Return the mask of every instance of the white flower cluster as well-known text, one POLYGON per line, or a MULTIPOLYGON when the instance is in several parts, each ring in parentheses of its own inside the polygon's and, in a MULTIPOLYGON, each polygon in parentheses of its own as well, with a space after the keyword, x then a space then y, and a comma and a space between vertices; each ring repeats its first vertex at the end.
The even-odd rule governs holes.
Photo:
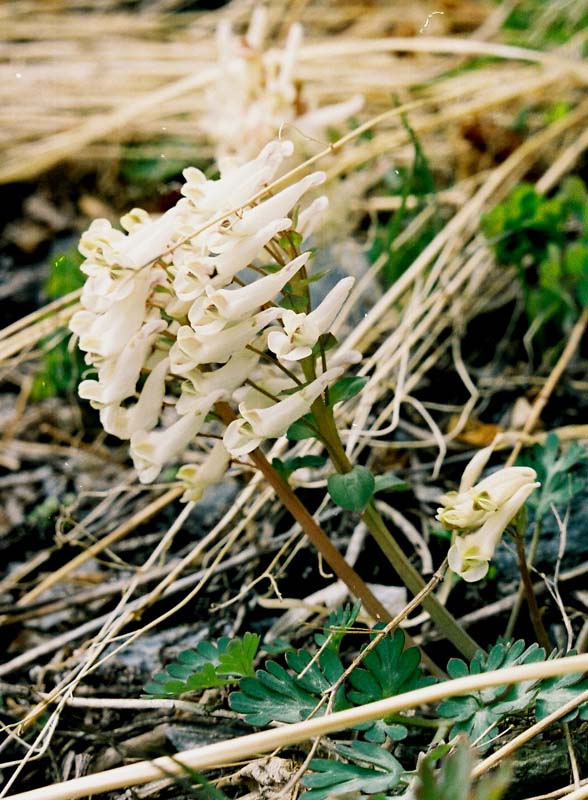
POLYGON ((477 453, 464 471, 458 492, 450 492, 441 498, 442 505, 439 509, 436 517, 446 529, 455 531, 454 540, 448 554, 449 568, 468 582, 474 582, 484 577, 488 571, 490 561, 505 529, 521 508, 531 493, 540 485, 536 480, 536 472, 530 467, 509 467, 501 469, 474 485, 494 449, 493 444, 477 453))
POLYGON ((255 7, 247 33, 242 37, 235 36, 228 20, 221 21, 217 30, 217 45, 220 76, 215 85, 207 92, 205 100, 208 110, 201 119, 200 126, 216 147, 216 156, 219 163, 226 157, 248 159, 258 152, 264 143, 276 136, 285 124, 294 124, 306 137, 324 140, 328 129, 336 127, 360 110, 363 104, 363 97, 359 95, 341 103, 328 105, 320 108, 309 108, 302 86, 294 80, 294 68, 303 37, 302 27, 297 23, 291 27, 283 50, 264 50, 268 25, 267 8, 255 7))
MULTIPOLYGON (((188 488, 184 499, 197 499, 206 486, 222 477, 230 458, 248 453, 266 439, 282 436, 291 424, 305 414, 326 387, 340 376, 356 355, 334 357, 329 368, 312 380, 305 379, 300 361, 308 357, 322 334, 328 332, 352 286, 353 278, 342 279, 312 313, 296 313, 275 301, 294 284, 305 286, 303 277, 311 252, 299 252, 294 244, 285 250, 278 238, 293 227, 292 212, 306 192, 324 182, 324 173, 316 172, 247 208, 248 200, 269 184, 285 158, 293 153, 291 142, 271 142, 251 161, 224 171, 218 180, 209 180, 194 168, 186 169, 181 201, 156 221, 137 208, 120 221, 126 232, 116 230, 105 220, 96 220, 82 237, 80 250, 86 259, 81 269, 88 275, 81 297, 82 309, 72 317, 71 328, 98 375, 80 383, 80 395, 100 410, 101 423, 107 432, 130 442, 130 452, 142 483, 153 482, 164 464, 178 458, 202 429, 208 415, 219 400, 238 405, 238 416, 200 467, 185 465, 179 474, 188 488)), ((325 209, 325 198, 318 198, 297 215, 296 234, 290 234, 290 242, 304 242, 325 209)))

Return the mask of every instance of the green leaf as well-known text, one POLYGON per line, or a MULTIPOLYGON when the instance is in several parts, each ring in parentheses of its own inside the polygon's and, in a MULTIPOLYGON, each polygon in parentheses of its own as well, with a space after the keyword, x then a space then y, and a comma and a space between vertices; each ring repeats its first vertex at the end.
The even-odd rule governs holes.
POLYGON ((408 491, 410 488, 409 484, 405 481, 399 478, 393 472, 389 472, 382 475, 375 476, 375 486, 374 493, 383 491, 396 492, 408 491))
MULTIPOLYGON (((566 675, 552 677, 541 681, 536 698, 535 712, 537 720, 543 719, 582 693, 588 691, 588 677, 582 673, 574 673, 566 675)), ((561 719, 562 723, 574 720, 579 716, 583 719, 588 719, 588 700, 574 709, 561 719)), ((575 655, 575 651, 571 651, 565 655, 575 655)))
POLYGON ((328 492, 334 502, 339 506, 344 509, 361 513, 367 506, 375 490, 375 479, 369 469, 357 464, 350 472, 343 474, 334 474, 328 477, 328 492))
POLYGON ((305 455, 286 460, 284 461, 278 458, 272 458, 272 467, 277 471, 286 482, 290 475, 300 468, 309 468, 314 469, 323 467, 327 460, 325 457, 316 455, 305 455))
MULTIPOLYGON (((476 743, 481 751, 485 749, 495 734, 494 728, 505 716, 521 711, 533 703, 539 686, 536 681, 526 681, 507 687, 499 686, 444 700, 438 705, 438 716, 455 720, 449 736, 463 732, 476 743)), ((499 642, 493 646, 487 654, 479 652, 473 658, 469 666, 460 659, 451 659, 446 667, 450 678, 465 677, 520 664, 531 663, 545 660, 545 651, 536 644, 525 649, 525 643, 521 640, 514 642, 499 642)))
POLYGON ((292 441, 299 441, 311 438, 320 439, 317 429, 317 423, 312 413, 310 413, 305 415, 290 425, 286 433, 286 437, 292 441))
MULTIPOLYGON (((386 636, 371 650, 366 655, 361 666, 356 668, 350 675, 350 682, 353 688, 348 694, 349 700, 356 704, 364 704, 394 696, 415 689, 430 685, 436 681, 433 677, 423 675, 420 665, 420 653, 417 647, 410 647, 405 650, 405 634, 401 629, 397 629, 392 636, 386 636)), ((396 726, 393 719, 363 724, 358 729, 369 731, 365 736, 372 741, 384 742, 387 735, 394 739, 398 739, 406 729, 401 726, 396 726)), ((370 639, 377 637, 380 626, 375 626, 370 639)))
POLYGON ((327 646, 336 653, 339 653, 340 646, 344 637, 356 621, 361 609, 361 601, 357 600, 353 605, 347 604, 331 613, 325 622, 323 631, 314 635, 315 643, 320 647, 327 646))
MULTIPOLYGON (((286 660, 290 671, 274 661, 266 662, 265 669, 257 671, 256 676, 242 679, 239 685, 239 691, 231 693, 229 700, 232 710, 245 715, 245 719, 250 725, 264 726, 273 721, 286 722, 297 722, 307 718, 316 710, 323 693, 329 689, 343 673, 344 668, 337 654, 328 648, 321 652, 319 657, 313 663, 311 654, 304 650, 292 651, 286 654, 286 660)), ((336 694, 333 710, 339 710, 348 707, 342 686, 336 694)), ((327 708, 324 702, 317 713, 323 714, 327 708)))
POLYGON ((45 295, 50 299, 56 299, 76 290, 82 287, 85 281, 85 276, 80 269, 80 265, 83 263, 84 259, 76 250, 70 250, 55 257, 51 264, 49 273, 44 286, 45 295))
POLYGON ((461 736, 451 754, 447 755, 447 746, 437 747, 418 762, 415 800, 498 800, 504 795, 510 779, 510 769, 503 767, 473 784, 471 774, 475 760, 474 755, 465 737, 461 736), (437 770, 433 768, 441 755, 442 759, 441 768, 437 770))
POLYGON ((325 800, 346 795, 354 796, 358 793, 372 795, 389 791, 400 783, 403 773, 402 766, 392 754, 376 745, 358 741, 348 745, 339 745, 335 748, 338 755, 348 759, 347 763, 330 759, 313 759, 309 766, 310 771, 300 780, 309 790, 302 796, 308 800, 325 800))
POLYGON ((162 697, 171 697, 190 692, 199 692, 209 688, 225 686, 233 684, 240 678, 254 675, 253 663, 259 646, 259 635, 247 632, 242 639, 220 638, 217 643, 207 642, 200 642, 195 649, 183 651, 179 654, 177 662, 170 664, 164 672, 156 673, 144 689, 147 694, 162 697))
POLYGON ((363 388, 366 384, 368 379, 360 376, 344 377, 336 381, 329 389, 329 404, 331 408, 337 404, 351 399, 357 395, 363 388))

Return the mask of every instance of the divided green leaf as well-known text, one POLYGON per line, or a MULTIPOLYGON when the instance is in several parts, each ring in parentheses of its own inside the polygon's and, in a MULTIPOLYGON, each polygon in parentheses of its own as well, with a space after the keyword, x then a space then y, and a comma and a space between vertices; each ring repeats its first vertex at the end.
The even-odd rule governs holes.
POLYGON ((327 460, 325 457, 316 455, 305 455, 286 460, 285 461, 276 457, 272 459, 272 466, 286 482, 291 474, 299 469, 304 468, 318 469, 325 465, 327 460))
POLYGON ((227 637, 220 638, 217 643, 202 642, 194 649, 181 652, 176 663, 169 664, 164 672, 156 673, 144 689, 147 694, 162 697, 172 697, 189 692, 199 692, 209 688, 233 685, 242 677, 254 675, 253 663, 259 646, 259 635, 247 632, 242 638, 231 639, 227 637))
MULTIPOLYGON (((355 704, 364 704, 395 696, 402 693, 430 685, 436 681, 433 677, 424 675, 420 666, 420 652, 415 646, 404 649, 405 635, 401 629, 397 629, 392 636, 385 636, 364 658, 362 664, 351 673, 350 680, 353 689, 348 692, 348 698, 355 704)), ((398 740, 408 735, 405 726, 399 724, 396 716, 387 719, 379 720, 358 726, 362 730, 366 731, 365 736, 370 741, 383 743, 388 735, 393 740, 398 740)), ((371 635, 372 640, 378 635, 378 631, 382 626, 376 626, 371 635)))
MULTIPOLYGON (((464 732, 483 751, 495 734, 495 727, 506 716, 526 708, 533 702, 537 692, 537 681, 526 681, 508 686, 502 686, 490 688, 464 695, 443 700, 437 708, 439 716, 455 720, 449 736, 464 732)), ((487 655, 478 651, 469 666, 460 659, 451 659, 446 669, 451 679, 480 674, 498 669, 521 664, 532 663, 545 660, 545 651, 536 644, 526 648, 522 639, 515 642, 500 642, 493 646, 487 655)))
POLYGON ((398 785, 403 777, 403 767, 394 756, 377 745, 357 741, 347 745, 340 744, 335 748, 338 755, 349 760, 346 762, 319 758, 311 760, 309 771, 300 782, 309 789, 303 796, 307 800, 326 800, 337 797, 350 796, 373 795, 388 792, 398 785))
MULTIPOLYGON (((229 700, 231 708, 235 711, 244 715, 247 722, 252 725, 264 726, 273 721, 280 722, 297 722, 307 718, 316 710, 323 693, 329 689, 343 673, 344 668, 337 654, 326 647, 316 660, 305 650, 291 651, 286 654, 286 661, 291 672, 273 660, 266 662, 265 669, 258 670, 255 677, 248 677, 240 680, 239 691, 231 693, 229 700)), ((348 707, 342 686, 334 701, 333 710, 341 710, 348 707)), ((327 703, 323 703, 316 713, 324 713, 327 703)))
POLYGON ((329 404, 332 408, 337 404, 351 399, 359 393, 367 383, 367 378, 359 376, 342 377, 334 383, 329 389, 329 404))

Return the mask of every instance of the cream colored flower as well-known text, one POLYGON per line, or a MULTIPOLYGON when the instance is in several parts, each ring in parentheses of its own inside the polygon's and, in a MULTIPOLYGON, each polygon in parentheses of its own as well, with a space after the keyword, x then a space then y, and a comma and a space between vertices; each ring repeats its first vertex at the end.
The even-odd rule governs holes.
POLYGON ((285 434, 291 424, 309 412, 311 405, 330 383, 334 382, 344 371, 344 367, 337 367, 328 370, 319 377, 285 399, 263 408, 248 409, 243 403, 238 407, 242 418, 231 423, 226 430, 223 440, 228 451, 235 457, 251 452, 265 439, 276 438, 285 434))
POLYGON ((181 502, 197 501, 201 498, 207 488, 221 481, 225 474, 230 461, 230 455, 227 451, 222 441, 218 441, 200 465, 188 464, 181 467, 177 474, 177 478, 185 485, 185 491, 181 498, 181 502))
POLYGON ((479 529, 472 533, 456 537, 448 553, 448 563, 453 572, 461 576, 466 582, 474 582, 481 579, 487 574, 490 561, 505 529, 509 523, 522 507, 529 496, 540 484, 533 481, 522 486, 499 508, 489 517, 479 529))
POLYGON ((536 480, 536 471, 527 467, 509 467, 498 470, 476 484, 476 480, 487 463, 494 448, 494 443, 476 454, 464 471, 458 492, 451 492, 441 498, 442 506, 438 508, 436 517, 446 529, 454 531, 453 542, 448 554, 449 567, 469 583, 478 580, 486 575, 490 561, 505 529, 521 508, 531 493, 540 485, 536 480))
POLYGON ((309 314, 299 313, 289 310, 284 311, 282 315, 283 331, 272 331, 268 337, 268 346, 276 355, 280 361, 295 361, 300 360, 310 355, 320 336, 330 330, 336 318, 354 283, 354 277, 347 277, 338 282, 328 294, 317 308, 309 314))

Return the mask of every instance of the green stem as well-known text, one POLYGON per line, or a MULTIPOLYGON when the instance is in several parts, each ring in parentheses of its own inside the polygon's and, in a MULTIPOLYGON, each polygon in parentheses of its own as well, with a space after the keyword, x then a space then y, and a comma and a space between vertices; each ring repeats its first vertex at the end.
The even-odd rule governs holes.
MULTIPOLYGON (((413 595, 417 595, 425 586, 425 582, 391 534, 372 500, 363 513, 362 518, 376 542, 404 584, 413 595)), ((448 610, 442 605, 434 594, 427 594, 422 601, 423 607, 441 631, 466 658, 471 659, 480 648, 473 638, 469 635, 448 610)), ((332 461, 338 472, 345 474, 352 470, 352 466, 342 445, 331 409, 327 408, 323 400, 319 398, 313 405, 312 411, 332 461)))
POLYGON ((547 654, 551 651, 551 647, 547 633, 544 626, 541 614, 534 591, 532 582, 527 564, 523 537, 519 534, 515 534, 515 541, 520 572, 529 611, 529 614, 538 643, 544 648, 547 654))

